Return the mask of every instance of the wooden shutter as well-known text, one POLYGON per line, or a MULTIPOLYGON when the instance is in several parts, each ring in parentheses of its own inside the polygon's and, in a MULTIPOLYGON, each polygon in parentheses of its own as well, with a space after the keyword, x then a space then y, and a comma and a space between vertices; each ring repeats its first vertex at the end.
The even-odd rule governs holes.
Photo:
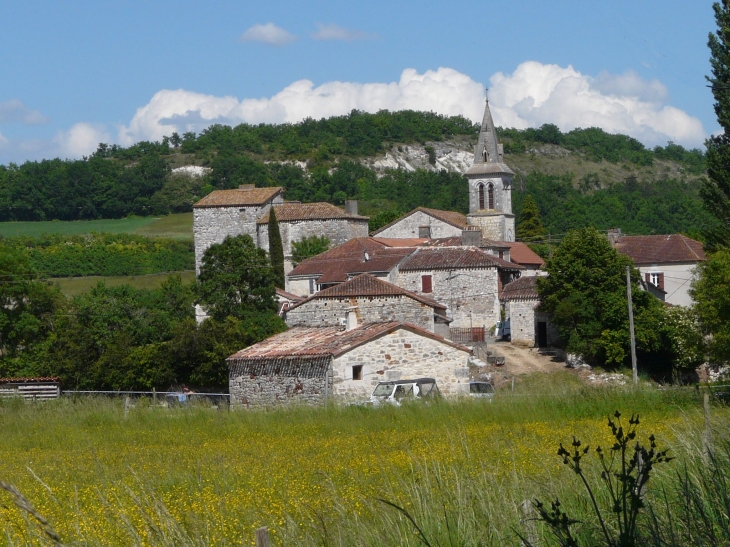
POLYGON ((663 273, 659 273, 658 276, 658 287, 660 290, 664 290, 664 275, 663 273))
POLYGON ((651 277, 650 273, 647 272, 645 275, 645 280, 648 286, 649 285, 651 284, 651 277))
POLYGON ((430 275, 423 275, 422 278, 422 292, 425 293, 431 293, 432 291, 432 276, 430 275))

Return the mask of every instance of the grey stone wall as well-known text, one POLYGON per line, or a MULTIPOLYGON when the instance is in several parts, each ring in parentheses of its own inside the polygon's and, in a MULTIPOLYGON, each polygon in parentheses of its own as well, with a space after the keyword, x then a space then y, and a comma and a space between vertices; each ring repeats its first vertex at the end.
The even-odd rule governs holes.
POLYGON ((500 316, 500 310, 498 298, 498 268, 467 269, 462 268, 450 270, 401 271, 395 284, 422 295, 422 275, 432 275, 432 292, 428 296, 447 306, 453 318, 451 328, 477 327, 484 326, 488 328, 494 325, 500 316))
POLYGON ((462 229, 437 219, 421 211, 418 211, 413 214, 405 218, 379 233, 375 237, 390 238, 419 238, 419 227, 424 226, 430 226, 432 238, 437 238, 456 237, 461 236, 462 229))
POLYGON ((525 342, 532 346, 536 345, 536 332, 535 307, 540 303, 536 300, 516 300, 507 302, 505 308, 505 317, 510 320, 511 341, 516 342, 525 342))
POLYGON ((331 394, 332 382, 330 375, 326 374, 327 368, 331 366, 331 357, 308 360, 297 359, 257 360, 249 360, 229 363, 229 390, 232 408, 251 408, 293 404, 318 404, 324 401, 326 390, 331 394), (324 389, 326 378, 330 384, 328 390, 324 389))
POLYGON ((502 213, 476 212, 469 214, 467 218, 469 225, 478 226, 481 228, 483 236, 488 239, 499 241, 514 241, 515 237, 515 222, 514 215, 502 213))
POLYGON ((392 333, 373 340, 346 353, 333 361, 333 391, 340 400, 367 400, 378 381, 431 377, 435 378, 443 396, 454 396, 468 393, 469 375, 467 361, 470 353, 405 329, 399 329, 392 333), (363 380, 352 380, 352 366, 363 365, 363 380))
POLYGON ((337 299, 333 298, 311 300, 286 312, 284 317, 288 326, 310 326, 314 327, 340 325, 346 316, 346 310, 353 306, 357 306, 356 314, 358 319, 358 323, 395 321, 411 323, 430 332, 434 332, 434 313, 433 308, 406 296, 358 297, 337 299))
POLYGON ((483 184, 485 188, 485 210, 488 206, 488 185, 491 183, 494 187, 494 210, 500 212, 512 214, 511 191, 511 177, 507 175, 497 176, 492 177, 478 176, 473 176, 469 178, 469 211, 474 212, 479 211, 479 185, 483 184))

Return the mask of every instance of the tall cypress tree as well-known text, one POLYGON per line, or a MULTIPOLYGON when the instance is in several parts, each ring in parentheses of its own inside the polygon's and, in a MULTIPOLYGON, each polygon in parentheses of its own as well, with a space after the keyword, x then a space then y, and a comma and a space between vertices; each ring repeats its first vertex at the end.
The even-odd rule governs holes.
POLYGON ((709 177, 701 189, 701 194, 707 210, 720 221, 718 226, 707 233, 707 247, 712 251, 724 247, 730 247, 730 0, 723 0, 723 2, 713 4, 718 30, 714 33, 710 33, 708 44, 711 54, 712 77, 707 77, 715 100, 714 108, 719 122, 723 129, 723 133, 709 138, 706 142, 707 152, 706 158, 709 177))
POLYGON ((521 214, 519 223, 516 230, 516 234, 517 238, 527 243, 544 240, 546 232, 541 220, 539 206, 531 194, 527 194, 523 201, 521 214))
POLYGON ((272 205, 269 212, 268 230, 269 242, 269 250, 270 260, 275 273, 276 288, 285 289, 284 257, 283 246, 279 227, 274 208, 272 205))

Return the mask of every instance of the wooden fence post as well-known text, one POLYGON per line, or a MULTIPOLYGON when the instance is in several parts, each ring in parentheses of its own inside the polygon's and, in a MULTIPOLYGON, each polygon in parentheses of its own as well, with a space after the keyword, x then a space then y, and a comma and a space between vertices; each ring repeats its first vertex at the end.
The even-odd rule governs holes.
POLYGON ((129 396, 126 396, 125 398, 124 411, 124 416, 126 417, 128 415, 129 409, 131 405, 129 396))
POLYGON ((264 526, 259 528, 255 531, 256 547, 270 547, 270 541, 269 536, 268 527, 264 526))
POLYGON ((521 504, 521 508, 523 513, 523 517, 522 522, 525 533, 525 538, 531 546, 536 547, 538 546, 538 541, 537 528, 535 522, 536 519, 534 509, 532 502, 528 499, 523 501, 521 504))

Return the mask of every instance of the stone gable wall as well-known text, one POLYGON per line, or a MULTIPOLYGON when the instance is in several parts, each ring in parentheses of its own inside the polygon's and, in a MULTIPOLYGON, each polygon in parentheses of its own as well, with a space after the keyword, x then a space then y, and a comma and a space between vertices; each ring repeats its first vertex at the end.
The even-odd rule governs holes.
POLYGON ((398 280, 395 284, 418 294, 422 294, 422 275, 432 275, 432 292, 428 296, 447 306, 454 320, 451 324, 451 328, 479 327, 484 326, 488 328, 494 325, 500 316, 500 310, 498 298, 498 268, 491 268, 471 269, 461 268, 452 270, 429 270, 400 272, 398 280))
POLYGON ((431 238, 437 238, 456 237, 461 236, 462 230, 452 225, 437 219, 421 211, 418 211, 413 214, 403 219, 379 233, 375 237, 404 239, 405 238, 419 238, 419 227, 424 226, 430 226, 431 230, 431 238))
POLYGON ((380 337, 350 351, 333 361, 333 392, 340 400, 367 400, 379 381, 434 377, 442 394, 448 396, 468 394, 469 376, 467 361, 470 354, 447 344, 412 332, 406 329, 399 329, 392 333, 380 337), (362 380, 352 380, 352 367, 362 365, 363 371, 362 380))
POLYGON ((433 308, 406 296, 384 296, 382 297, 364 297, 315 299, 286 312, 285 319, 288 326, 308 326, 315 327, 340 325, 346 316, 346 310, 353 306, 357 306, 356 314, 358 319, 358 323, 395 321, 411 323, 430 332, 434 332, 434 313, 433 308))
POLYGON ((511 341, 516 342, 527 342, 531 346, 536 345, 536 332, 535 309, 539 302, 535 300, 516 300, 507 302, 505 306, 505 317, 510 320, 511 341))

